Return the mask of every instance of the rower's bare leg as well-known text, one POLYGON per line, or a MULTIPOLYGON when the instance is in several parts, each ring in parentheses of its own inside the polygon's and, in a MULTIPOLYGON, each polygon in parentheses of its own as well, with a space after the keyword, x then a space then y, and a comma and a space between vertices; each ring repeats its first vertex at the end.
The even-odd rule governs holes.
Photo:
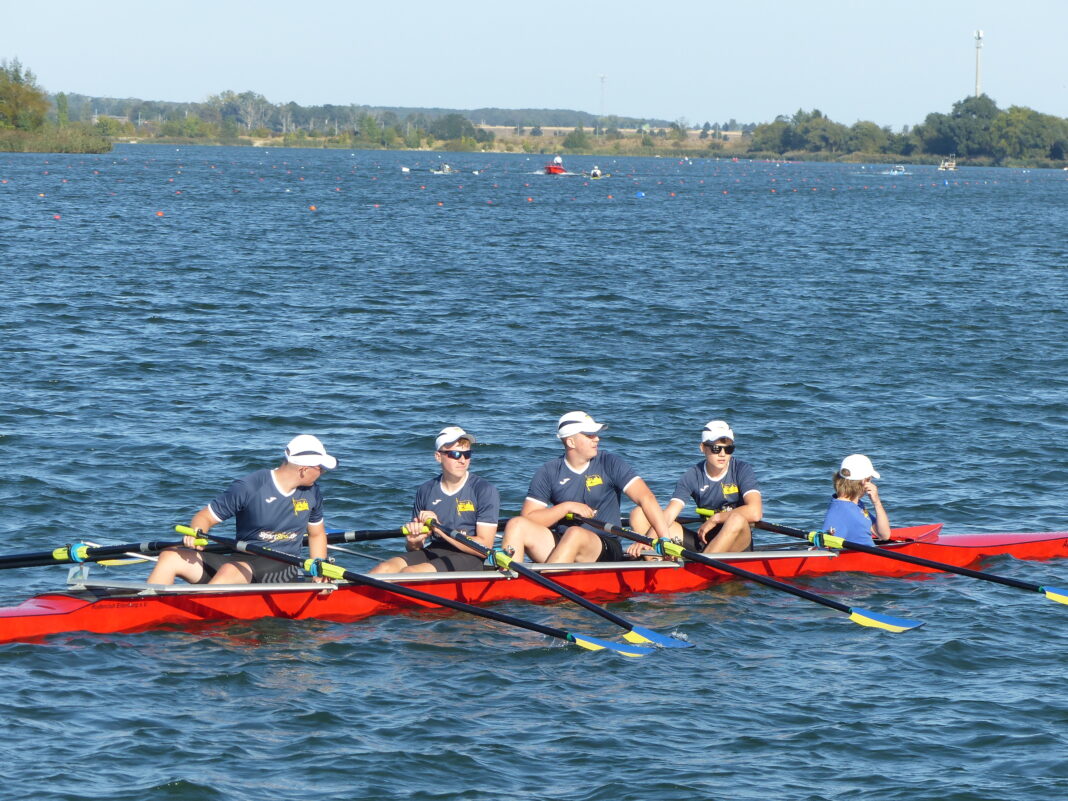
POLYGON ((190 583, 199 583, 205 575, 201 556, 198 551, 187 548, 175 548, 162 551, 153 569, 146 580, 150 583, 173 585, 178 577, 190 583))
POLYGON ((641 508, 636 506, 630 513, 629 518, 629 525, 630 529, 639 534, 645 535, 650 530, 650 524, 644 512, 641 508))
POLYGON ((527 554, 533 562, 545 562, 556 544, 551 531, 547 528, 536 524, 526 518, 520 516, 510 519, 506 525, 501 545, 506 551, 511 553, 514 560, 521 562, 527 554))
POLYGON ((567 529, 560 541, 546 559, 548 563, 596 562, 602 551, 602 545, 600 537, 588 530, 577 526, 573 526, 567 529))
POLYGON ((422 563, 403 567, 399 572, 404 573, 413 573, 438 572, 436 567, 427 561, 426 563, 422 563))
POLYGON ((748 522, 738 515, 730 517, 719 529, 716 534, 703 550, 704 553, 740 552, 746 550, 752 541, 751 528, 748 522))
POLYGON ((368 574, 396 574, 404 571, 408 566, 402 557, 397 556, 387 559, 370 569, 368 574))
POLYGON ((247 584, 252 582, 252 568, 247 562, 227 562, 218 568, 215 574, 209 581, 210 584, 247 584))

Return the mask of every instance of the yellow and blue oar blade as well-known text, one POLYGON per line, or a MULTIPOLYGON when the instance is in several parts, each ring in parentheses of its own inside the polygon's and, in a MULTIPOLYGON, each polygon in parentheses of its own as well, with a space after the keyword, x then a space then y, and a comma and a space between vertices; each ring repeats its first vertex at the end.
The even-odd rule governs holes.
POLYGON ((1047 599, 1063 604, 1068 604, 1068 591, 1050 587, 1041 587, 1040 591, 1044 594, 1047 599))
POLYGON ((633 624, 631 630, 623 635, 623 639, 631 643, 648 643, 666 648, 685 648, 694 647, 694 643, 671 636, 666 636, 645 627, 633 624))
POLYGON ((859 625, 884 629, 892 632, 899 633, 920 627, 924 622, 893 616, 852 606, 849 610, 849 619, 859 625))
POLYGON ((568 640, 581 647, 588 650, 610 650, 628 657, 638 658, 655 653, 655 649, 643 646, 630 644, 625 645, 610 641, 583 635, 568 633, 568 640))

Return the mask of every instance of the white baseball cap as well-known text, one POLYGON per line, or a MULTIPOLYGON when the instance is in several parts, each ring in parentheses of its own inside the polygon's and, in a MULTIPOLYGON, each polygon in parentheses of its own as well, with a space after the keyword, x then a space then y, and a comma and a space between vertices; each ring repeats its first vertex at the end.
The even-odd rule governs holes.
POLYGON ((474 436, 468 434, 465 430, 458 426, 448 426, 440 431, 435 441, 435 450, 441 450, 444 446, 453 444, 459 440, 466 438, 473 444, 477 442, 474 436))
POLYGON ((579 433, 590 434, 598 433, 607 428, 606 424, 599 423, 586 413, 582 411, 574 411, 565 414, 558 419, 557 437, 562 440, 579 433))
POLYGON ((839 476, 846 479, 860 481, 870 478, 881 478, 880 474, 875 470, 871 461, 867 456, 860 454, 853 454, 848 456, 844 459, 838 472, 839 476))
POLYGON ((286 460, 290 463, 303 466, 316 466, 331 470, 337 467, 339 462, 335 457, 327 453, 321 441, 313 435, 302 434, 295 437, 290 441, 285 450, 286 460))
POLYGON ((734 433, 727 423, 721 420, 714 420, 707 423, 702 430, 701 442, 714 442, 719 439, 724 438, 730 439, 733 442, 735 438, 734 433))

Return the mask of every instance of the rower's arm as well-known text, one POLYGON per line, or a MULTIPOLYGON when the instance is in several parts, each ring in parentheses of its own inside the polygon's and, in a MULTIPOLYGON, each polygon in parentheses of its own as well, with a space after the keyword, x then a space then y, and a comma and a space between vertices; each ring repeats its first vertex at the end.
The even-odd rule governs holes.
POLYGON ((737 507, 734 511, 739 514, 748 522, 752 525, 761 520, 763 512, 762 497, 759 491, 753 490, 745 495, 741 506, 737 507))
POLYGON ((327 559, 327 539, 324 520, 317 523, 310 523, 307 528, 309 551, 310 557, 314 559, 327 559))
POLYGON ((668 504, 664 512, 665 523, 668 527, 676 520, 685 507, 685 503, 678 499, 672 499, 668 504))
POLYGON ((195 514, 190 521, 190 528, 204 532, 206 532, 219 522, 211 511, 209 507, 206 506, 195 514))
POLYGON ((520 514, 532 522, 545 528, 551 528, 562 520, 569 513, 577 513, 586 516, 592 516, 587 505, 576 502, 565 502, 551 506, 546 506, 539 501, 528 497, 525 501, 520 514))
POLYGON ((663 512, 655 496, 643 479, 637 477, 627 484, 625 491, 627 495, 635 504, 641 508, 657 537, 664 538, 670 537, 668 525, 663 512))

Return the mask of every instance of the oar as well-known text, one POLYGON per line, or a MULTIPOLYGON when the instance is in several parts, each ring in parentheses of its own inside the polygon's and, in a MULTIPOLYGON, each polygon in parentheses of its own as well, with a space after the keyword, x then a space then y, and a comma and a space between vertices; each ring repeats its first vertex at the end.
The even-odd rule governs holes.
MULTIPOLYGON (((183 542, 150 541, 108 546, 91 546, 86 543, 69 544, 53 550, 5 556, 0 558, 0 569, 44 566, 48 565, 106 561, 114 557, 127 555, 133 552, 147 554, 155 554, 164 549, 182 546, 183 542)), ((210 546, 206 539, 197 544, 204 546, 215 552, 227 552, 222 546, 210 546)))
POLYGON ((957 574, 1042 594, 1049 600, 1063 604, 1068 604, 1068 591, 1008 577, 1001 576, 898 552, 894 550, 852 542, 825 532, 819 531, 806 532, 802 530, 761 521, 755 524, 759 528, 769 531, 807 540, 823 547, 862 552, 885 558, 922 566, 945 572, 957 574))
POLYGON ((900 618, 856 607, 851 607, 831 599, 738 567, 729 563, 687 549, 676 543, 660 538, 652 539, 618 527, 576 514, 568 514, 570 519, 593 526, 608 534, 612 534, 651 546, 660 554, 684 558, 739 577, 744 578, 848 614, 851 621, 860 625, 879 628, 897 633, 920 627, 924 622, 900 618))
MULTIPOLYGON (((52 550, 0 556, 0 569, 31 567, 88 562, 103 562, 119 556, 130 556, 136 553, 154 555, 167 548, 182 547, 184 542, 148 541, 144 542, 102 546, 81 542, 66 545, 52 550)), ((384 530, 331 530, 327 537, 328 543, 357 542, 391 538, 402 536, 400 529, 384 530)), ((205 540, 198 543, 210 552, 225 553, 227 548, 217 545, 211 545, 205 540)))
MULTIPOLYGON (((650 643, 664 647, 688 648, 693 647, 693 643, 663 635, 634 623, 592 602, 575 592, 527 567, 521 562, 515 560, 500 547, 488 548, 476 540, 460 532, 452 532, 447 535, 479 552, 501 570, 506 571, 510 570, 576 603, 627 630, 622 639, 634 643, 650 643)), ((431 526, 442 534, 448 533, 437 526, 431 526)))
POLYGON ((246 552, 298 566, 311 576, 323 576, 336 580, 343 580, 435 605, 449 608, 533 631, 577 645, 588 650, 611 650, 629 657, 639 657, 654 653, 655 649, 637 645, 624 645, 539 624, 499 612, 438 596, 408 587, 387 582, 347 570, 319 559, 306 559, 281 553, 252 543, 195 531, 187 526, 176 526, 176 531, 189 536, 205 537, 236 552, 246 552))

